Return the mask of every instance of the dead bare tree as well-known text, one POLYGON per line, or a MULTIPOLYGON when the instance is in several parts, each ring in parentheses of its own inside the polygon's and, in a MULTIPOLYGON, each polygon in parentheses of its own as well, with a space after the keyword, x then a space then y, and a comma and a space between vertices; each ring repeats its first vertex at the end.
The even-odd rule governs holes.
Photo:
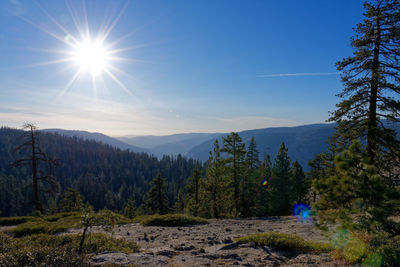
POLYGON ((55 177, 52 175, 54 166, 58 165, 58 162, 54 159, 52 159, 45 154, 41 149, 39 145, 39 141, 38 136, 39 132, 37 128, 33 123, 27 123, 22 126, 25 131, 24 135, 25 141, 15 149, 15 152, 18 151, 22 154, 26 153, 27 156, 16 160, 13 164, 14 167, 25 165, 31 165, 32 171, 33 186, 33 190, 34 206, 36 211, 43 213, 43 207, 40 200, 39 196, 39 192, 45 192, 50 194, 54 196, 59 192, 59 185, 55 177), (43 165, 47 165, 49 174, 44 174, 40 168, 43 165), (40 181, 43 185, 47 185, 47 189, 40 189, 40 181))

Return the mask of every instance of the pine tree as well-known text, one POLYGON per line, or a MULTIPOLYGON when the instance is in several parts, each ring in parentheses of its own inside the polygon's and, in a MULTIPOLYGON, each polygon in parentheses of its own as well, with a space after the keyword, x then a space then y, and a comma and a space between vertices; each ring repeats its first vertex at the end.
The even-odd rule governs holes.
POLYGON ((232 133, 223 139, 223 147, 221 151, 226 153, 227 155, 226 161, 228 164, 231 177, 231 182, 233 186, 234 190, 233 194, 234 208, 234 215, 236 215, 243 210, 243 206, 241 204, 241 187, 243 179, 244 179, 243 174, 246 150, 245 149, 245 145, 242 141, 241 137, 236 133, 232 132, 232 133))
POLYGON ((135 200, 132 198, 130 198, 125 205, 123 209, 123 215, 127 217, 132 219, 133 218, 137 215, 136 213, 136 209, 135 200))
POLYGON ((184 213, 185 205, 184 199, 184 195, 181 188, 179 188, 178 192, 174 205, 173 209, 175 213, 184 213))
POLYGON ((200 191, 200 185, 202 177, 200 168, 196 165, 194 169, 193 170, 191 177, 189 177, 187 187, 186 185, 186 190, 188 194, 188 208, 190 213, 195 216, 198 216, 200 205, 199 207, 200 201, 200 197, 199 199, 200 191))
POLYGON ((293 191, 292 189, 293 195, 293 200, 298 203, 308 202, 307 197, 307 193, 308 195, 311 186, 311 182, 310 181, 306 176, 301 165, 296 160, 292 165, 291 169, 293 182, 293 191))
POLYGON ((249 144, 248 149, 246 153, 246 161, 250 169, 253 170, 258 168, 260 163, 259 158, 259 152, 257 149, 255 139, 253 135, 252 137, 249 144))
POLYGON ((311 180, 312 186, 310 196, 312 203, 315 203, 317 199, 317 193, 314 185, 324 180, 328 177, 334 174, 334 165, 333 161, 334 155, 332 151, 328 152, 317 154, 314 159, 309 161, 308 165, 310 169, 307 175, 310 182, 311 180))
POLYGON ((210 197, 209 201, 210 203, 211 216, 215 218, 223 217, 228 216, 229 208, 229 203, 232 196, 232 191, 229 186, 229 182, 228 178, 226 174, 226 168, 224 159, 221 157, 219 143, 217 139, 214 144, 213 151, 210 151, 210 155, 207 164, 206 175, 206 179, 204 183, 205 190, 210 197))
POLYGON ((64 212, 83 211, 84 209, 83 196, 77 190, 72 188, 68 188, 68 189, 64 191, 58 203, 58 208, 59 212, 64 212))
POLYGON ((259 181, 261 173, 260 170, 259 152, 257 149, 255 140, 254 135, 250 141, 245 157, 245 167, 241 188, 241 204, 242 208, 241 212, 243 217, 250 217, 254 212, 256 200, 256 193, 257 189, 260 185, 259 181))
POLYGON ((168 213, 169 209, 169 202, 168 198, 166 194, 166 187, 165 182, 160 173, 150 182, 150 188, 147 195, 146 207, 149 212, 153 214, 155 213, 160 214, 164 214, 168 213))
POLYGON ((329 119, 338 123, 337 128, 336 140, 342 148, 346 148, 354 139, 366 139, 366 149, 372 164, 377 160, 377 153, 386 152, 392 155, 392 159, 400 159, 399 151, 400 143, 397 139, 395 130, 389 126, 388 121, 399 122, 400 108, 400 102, 397 97, 400 93, 400 79, 399 75, 400 67, 399 57, 400 53, 400 2, 396 0, 376 0, 363 4, 366 10, 364 14, 365 20, 356 26, 356 36, 352 38, 351 44, 354 49, 354 54, 337 63, 338 70, 343 72, 342 78, 345 88, 338 96, 344 99, 337 105, 337 109, 329 119))
POLYGON ((256 192, 254 212, 255 215, 260 217, 269 215, 270 208, 271 204, 269 201, 269 189, 271 181, 272 171, 272 164, 269 155, 266 155, 262 164, 260 167, 260 176, 257 181, 256 188, 256 192), (267 183, 266 185, 262 185, 265 180, 267 183))
POLYGON ((377 168, 370 163, 368 152, 362 146, 360 140, 355 140, 349 148, 335 157, 335 173, 327 179, 318 182, 315 186, 317 191, 321 196, 316 206, 321 224, 326 226, 330 223, 337 222, 342 226, 350 230, 366 230, 370 232, 375 232, 380 230, 384 230, 394 235, 400 234, 399 229, 393 228, 395 224, 391 221, 390 216, 398 215, 400 211, 400 191, 392 187, 382 179, 377 168))
POLYGON ((283 142, 280 147, 279 151, 275 159, 274 164, 272 170, 271 181, 268 189, 269 193, 270 211, 273 215, 284 215, 288 214, 292 204, 292 196, 293 182, 291 170, 290 165, 290 159, 287 153, 288 150, 283 142))

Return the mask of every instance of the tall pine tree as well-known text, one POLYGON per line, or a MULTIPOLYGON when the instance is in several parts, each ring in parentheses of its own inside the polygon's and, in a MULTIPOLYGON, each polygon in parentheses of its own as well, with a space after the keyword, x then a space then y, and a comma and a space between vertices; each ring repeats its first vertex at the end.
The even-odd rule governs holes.
POLYGON ((270 207, 272 203, 270 203, 268 198, 269 196, 269 189, 271 181, 272 171, 272 164, 269 155, 266 155, 262 164, 260 167, 260 176, 258 179, 258 183, 254 186, 256 186, 254 214, 260 217, 269 215, 270 207), (262 185, 265 180, 267 183, 266 185, 262 185))
POLYGON ((147 196, 146 207, 149 212, 153 214, 155 213, 160 214, 164 214, 168 213, 169 209, 169 202, 168 198, 166 194, 166 187, 165 182, 160 173, 150 182, 151 187, 148 192, 147 196))
POLYGON ((399 57, 400 53, 400 2, 396 0, 376 0, 363 4, 366 10, 364 14, 365 20, 356 26, 356 34, 351 40, 351 44, 354 49, 354 54, 337 63, 338 70, 342 72, 342 80, 345 88, 338 96, 344 99, 337 105, 337 109, 329 120, 337 122, 337 129, 336 140, 344 149, 355 139, 366 139, 366 149, 372 164, 376 161, 378 152, 386 152, 398 156, 390 158, 400 159, 399 149, 400 144, 396 137, 396 131, 390 126, 389 122, 399 122, 400 110, 400 102, 398 98, 400 91, 400 79, 399 75, 400 67, 399 57))
POLYGON ((188 178, 188 183, 186 187, 186 189, 188 197, 188 208, 190 213, 195 216, 198 216, 200 205, 199 207, 200 201, 200 197, 199 199, 200 193, 200 185, 202 177, 200 168, 196 165, 194 169, 193 168, 192 176, 188 178))
POLYGON ((238 215, 239 212, 242 212, 243 208, 241 204, 241 188, 243 178, 244 180, 243 174, 246 150, 245 149, 245 145, 242 140, 238 133, 232 132, 231 134, 223 138, 223 147, 221 151, 227 154, 226 162, 228 163, 229 169, 231 176, 231 181, 233 185, 234 190, 233 194, 234 208, 234 215, 238 215))
POLYGON ((302 167, 297 160, 292 165, 291 169, 293 182, 292 199, 296 201, 295 202, 299 203, 304 202, 308 202, 307 195, 309 192, 311 185, 310 179, 307 178, 305 174, 302 167))
POLYGON ((269 187, 269 192, 270 212, 274 215, 284 215, 288 214, 292 204, 292 193, 293 183, 292 174, 290 166, 290 159, 288 155, 288 150, 283 142, 280 147, 279 151, 275 159, 274 164, 272 170, 272 175, 269 187))
POLYGON ((224 159, 221 156, 219 144, 217 139, 214 144, 213 152, 210 151, 210 155, 207 164, 206 175, 206 179, 204 183, 205 190, 210 197, 210 204, 211 216, 215 218, 223 217, 228 216, 229 208, 229 204, 232 197, 232 191, 230 186, 229 188, 229 182, 228 177, 226 174, 226 168, 224 159))
POLYGON ((256 194, 257 189, 260 185, 259 181, 261 173, 260 170, 259 152, 257 148, 254 136, 252 136, 246 153, 245 160, 245 169, 241 187, 241 196, 242 216, 246 217, 250 217, 254 212, 256 200, 256 194))

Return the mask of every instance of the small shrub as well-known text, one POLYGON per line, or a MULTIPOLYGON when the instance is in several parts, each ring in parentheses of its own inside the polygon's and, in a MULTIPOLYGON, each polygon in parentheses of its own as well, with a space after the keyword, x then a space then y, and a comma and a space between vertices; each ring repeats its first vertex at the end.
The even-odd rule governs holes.
POLYGON ((28 235, 43 233, 52 234, 63 232, 71 228, 78 227, 81 219, 82 215, 81 213, 63 213, 61 214, 52 215, 50 216, 38 217, 25 223, 20 224, 11 230, 11 231, 15 237, 20 237, 28 235))
POLYGON ((29 216, 21 216, 19 217, 1 217, 0 220, 0 226, 9 226, 16 225, 30 221, 38 220, 37 219, 37 217, 29 216))
POLYGON ((293 234, 289 234, 273 232, 269 232, 271 233, 252 234, 248 236, 237 238, 235 241, 239 243, 246 243, 253 242, 260 246, 268 246, 273 248, 279 250, 287 251, 297 253, 309 252, 316 253, 323 253, 330 252, 332 249, 331 245, 327 243, 308 241, 297 235, 293 234))
POLYGON ((155 215, 144 217, 143 219, 139 221, 142 225, 147 226, 183 226, 201 224, 207 224, 208 222, 207 220, 199 217, 190 216, 181 214, 167 214, 165 215, 155 215))
MULTIPOLYGON (((71 228, 79 227, 81 222, 83 213, 77 212, 66 212, 49 216, 37 217, 31 217, 35 219, 29 219, 24 223, 19 224, 18 226, 11 230, 15 237, 20 237, 28 235, 43 233, 52 234, 63 232, 71 228)), ((113 212, 108 210, 102 210, 97 213, 93 215, 93 225, 102 225, 111 227, 117 224, 131 223, 132 221, 122 215, 113 212)))
POLYGON ((139 215, 141 216, 137 216, 132 219, 132 222, 137 223, 142 223, 140 222, 150 217, 152 216, 150 215, 139 215))
MULTIPOLYGON (((382 266, 398 266, 400 262, 400 235, 395 236, 391 237, 386 233, 375 233, 372 237, 369 243, 368 242, 367 252, 364 260, 363 258, 363 263, 368 261, 369 258, 375 259, 380 258, 382 262, 382 266)), ((366 264, 362 266, 367 266, 366 264)), ((373 266, 375 265, 370 265, 373 266)))
POLYGON ((0 241, 2 241, 0 248, 0 266, 11 266, 9 267, 18 266, 87 266, 84 263, 84 257, 78 254, 76 246, 71 242, 60 245, 60 242, 56 242, 58 237, 49 235, 39 235, 38 237, 32 238, 31 236, 22 238, 15 238, 9 237, 3 234, 0 234, 0 241))
POLYGON ((54 222, 50 222, 43 220, 33 221, 21 224, 10 230, 15 237, 20 237, 28 235, 43 233, 52 234, 63 232, 71 228, 77 227, 79 222, 78 218, 67 217, 54 222))
POLYGON ((57 221, 63 218, 69 217, 76 218, 80 217, 84 214, 81 212, 61 212, 63 213, 58 213, 53 215, 43 216, 42 219, 46 221, 53 222, 57 221))
MULTIPOLYGON (((87 242, 85 242, 84 251, 86 253, 92 253, 115 252, 121 252, 129 254, 130 253, 138 252, 140 248, 135 242, 122 239, 115 238, 105 234, 99 233, 93 233, 88 236, 87 242)), ((80 239, 80 235, 78 240, 76 242, 77 246, 80 239)))
POLYGON ((103 210, 101 210, 93 216, 95 216, 95 225, 99 225, 110 224, 108 225, 117 224, 123 224, 132 223, 132 220, 120 214, 112 212, 112 211, 105 209, 103 210))
MULTIPOLYGON (((40 234, 27 236, 19 238, 12 238, 0 232, 0 266, 88 266, 84 263, 86 258, 78 253, 78 249, 81 235, 75 234, 64 235, 58 236, 46 234, 40 234)), ((115 238, 105 234, 99 233, 94 234, 90 234, 84 248, 84 253, 91 254, 91 253, 114 252, 132 253, 139 251, 139 246, 133 242, 115 238)))

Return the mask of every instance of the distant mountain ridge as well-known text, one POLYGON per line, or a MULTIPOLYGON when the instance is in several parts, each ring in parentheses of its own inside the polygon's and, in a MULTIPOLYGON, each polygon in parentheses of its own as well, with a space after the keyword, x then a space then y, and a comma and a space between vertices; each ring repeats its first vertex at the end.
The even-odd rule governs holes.
MULTIPOLYGON (((326 150, 329 137, 333 135, 335 123, 329 124, 315 124, 292 127, 277 127, 243 131, 238 133, 247 147, 253 135, 254 136, 260 156, 260 160, 262 160, 266 154, 270 154, 272 161, 277 153, 282 142, 285 142, 286 146, 288 149, 288 153, 292 160, 297 160, 306 169, 308 161, 314 158, 318 154, 326 150)), ((204 161, 208 158, 210 149, 212 150, 215 139, 204 142, 192 148, 185 156, 204 161)), ((225 134, 218 138, 221 147, 222 145, 222 136, 226 136, 228 134, 225 134)))
POLYGON ((121 137, 117 139, 121 141, 131 145, 138 146, 148 149, 154 152, 156 156, 161 157, 164 155, 176 155, 180 154, 186 156, 188 151, 189 151, 194 147, 206 141, 217 138, 223 135, 223 133, 188 133, 184 134, 176 134, 164 136, 151 136, 121 137))
MULTIPOLYGON (((41 131, 56 133, 66 136, 75 136, 86 139, 90 139, 104 143, 122 149, 128 149, 134 152, 144 152, 156 156, 160 158, 164 155, 176 155, 180 154, 184 156, 205 162, 209 158, 209 153, 213 148, 213 144, 217 138, 220 142, 220 146, 222 146, 222 138, 230 133, 198 133, 176 134, 164 136, 149 136, 121 137, 115 138, 99 133, 93 133, 82 131, 55 129, 46 129, 41 131)), ((334 123, 328 124, 314 124, 292 127, 277 127, 249 130, 238 132, 247 147, 253 135, 256 141, 257 147, 260 153, 260 161, 268 153, 272 160, 276 155, 282 142, 284 142, 288 148, 288 153, 292 160, 297 160, 303 167, 307 169, 307 163, 317 155, 327 149, 327 142, 329 138, 334 132, 334 123)))
MULTIPOLYGON (((282 142, 285 142, 288 148, 289 156, 294 160, 298 160, 303 167, 307 168, 308 161, 312 159, 318 154, 326 150, 329 137, 334 133, 334 123, 326 124, 315 124, 292 127, 278 127, 248 130, 240 132, 239 133, 247 147, 252 136, 254 136, 260 153, 260 159, 263 159, 266 154, 269 154, 273 160, 276 155, 282 142)), ((192 133, 190 134, 178 134, 166 136, 149 136, 121 137, 117 139, 130 144, 147 148, 153 150, 159 157, 164 154, 172 154, 174 155, 181 154, 187 157, 204 161, 208 160, 209 151, 213 149, 213 144, 217 138, 222 146, 222 138, 230 133, 192 133)))
POLYGON ((93 140, 124 150, 128 149, 129 150, 133 152, 144 152, 150 154, 155 154, 149 149, 148 149, 128 144, 124 142, 118 140, 118 139, 110 137, 101 133, 76 130, 53 129, 43 129, 42 132, 52 133, 56 133, 63 136, 70 137, 76 137, 81 138, 85 140, 93 140))

